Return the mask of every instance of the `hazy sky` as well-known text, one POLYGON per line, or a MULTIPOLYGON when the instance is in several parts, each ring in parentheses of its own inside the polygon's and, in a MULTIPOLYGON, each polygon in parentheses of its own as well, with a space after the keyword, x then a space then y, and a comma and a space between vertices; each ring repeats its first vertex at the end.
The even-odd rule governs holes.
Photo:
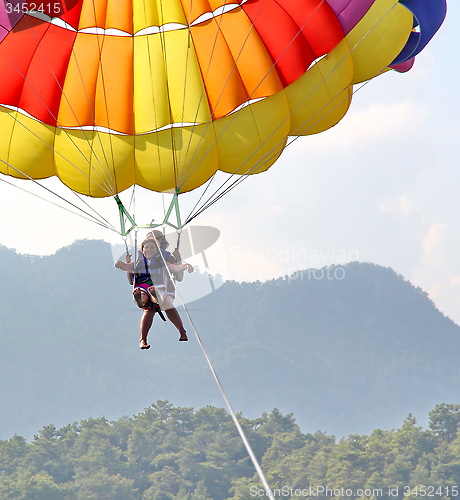
MULTIPOLYGON (((359 260, 390 267, 427 292, 440 310, 460 325, 460 195, 460 137, 458 119, 460 104, 457 91, 460 74, 457 51, 460 45, 457 23, 460 18, 460 2, 451 0, 446 21, 431 43, 417 58, 414 68, 407 74, 390 73, 379 77, 356 92, 349 113, 336 127, 319 135, 299 139, 287 148, 278 162, 266 173, 249 178, 197 219, 195 224, 215 226, 221 230, 221 241, 209 255, 212 271, 237 280, 264 280, 307 268, 315 268, 359 260)), ((123 243, 117 235, 0 182, 0 206, 2 210, 0 243, 21 253, 49 254, 79 238, 97 238, 116 243, 123 243)), ((113 199, 96 204, 116 225, 117 213, 113 199)), ((320 275, 303 275, 298 279, 316 279, 320 275)), ((144 222, 155 216, 148 213, 144 222)))

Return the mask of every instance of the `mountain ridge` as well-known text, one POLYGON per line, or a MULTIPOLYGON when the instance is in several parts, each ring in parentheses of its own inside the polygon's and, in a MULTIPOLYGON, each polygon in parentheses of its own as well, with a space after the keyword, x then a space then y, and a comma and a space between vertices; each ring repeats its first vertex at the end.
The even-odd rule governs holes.
MULTIPOLYGON (((264 282, 246 283, 226 282, 214 292, 187 305, 195 325, 235 409, 250 417, 275 408, 292 413, 304 431, 313 432, 319 429, 332 434, 364 433, 376 428, 394 428, 410 413, 424 417, 437 403, 459 401, 460 369, 456 358, 460 348, 460 327, 438 310, 427 294, 390 269, 366 262, 327 267, 335 280, 307 270, 264 282)), ((23 256, 0 246, 0 271, 7 286, 0 288, 1 399, 4 403, 0 409, 0 440, 15 434, 30 437, 42 426, 52 423, 58 426, 83 418, 104 416, 110 419, 141 411, 153 401, 166 399, 177 405, 199 407, 209 405, 224 406, 189 326, 190 343, 179 343, 173 326, 156 319, 150 336, 151 350, 141 352, 137 346, 140 312, 133 303, 124 273, 114 271, 110 245, 100 241, 79 241, 47 257, 23 256)))

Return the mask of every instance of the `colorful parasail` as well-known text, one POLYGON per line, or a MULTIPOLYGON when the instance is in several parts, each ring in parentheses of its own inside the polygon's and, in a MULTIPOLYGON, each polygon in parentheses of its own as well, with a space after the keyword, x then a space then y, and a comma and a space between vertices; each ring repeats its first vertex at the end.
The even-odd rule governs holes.
POLYGON ((349 108, 355 84, 374 78, 390 69, 406 72, 443 22, 446 12, 446 0, 61 0, 57 2, 24 2, 0 0, 0 172, 14 177, 40 179, 56 176, 72 190, 93 197, 113 196, 136 184, 155 191, 183 193, 201 186, 218 171, 243 175, 262 172, 271 166, 283 151, 289 137, 322 132, 338 123, 349 108))

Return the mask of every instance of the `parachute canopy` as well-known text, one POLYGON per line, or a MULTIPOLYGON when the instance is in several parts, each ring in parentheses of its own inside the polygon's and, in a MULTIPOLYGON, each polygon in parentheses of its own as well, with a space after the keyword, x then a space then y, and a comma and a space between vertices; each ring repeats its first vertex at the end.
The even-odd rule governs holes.
POLYGON ((390 68, 405 71, 441 25, 446 13, 445 0, 190 0, 75 0, 40 3, 0 0, 0 171, 11 176, 38 179, 55 176, 76 192, 95 197, 111 196, 135 184, 157 191, 187 192, 206 182, 217 170, 244 175, 264 171, 276 161, 290 136, 314 134, 332 127, 345 115, 351 100, 353 85, 375 77, 390 68))

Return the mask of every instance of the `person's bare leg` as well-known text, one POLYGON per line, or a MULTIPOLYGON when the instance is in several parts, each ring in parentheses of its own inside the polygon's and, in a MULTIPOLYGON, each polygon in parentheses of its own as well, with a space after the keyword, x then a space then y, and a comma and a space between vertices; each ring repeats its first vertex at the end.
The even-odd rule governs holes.
POLYGON ((156 287, 152 286, 147 289, 149 290, 147 290, 150 297, 150 299, 153 303, 158 304, 159 302, 156 296, 156 293, 155 288, 156 287))
POLYGON ((142 293, 141 289, 138 288, 134 290, 133 295, 135 301, 138 306, 138 307, 142 308, 143 307, 142 298, 142 293))
POLYGON ((144 311, 140 321, 140 349, 149 349, 150 346, 147 342, 147 338, 151 325, 152 327, 153 319, 156 311, 149 309, 144 311))
POLYGON ((165 310, 168 318, 178 330, 180 334, 179 342, 180 341, 188 341, 188 338, 186 334, 186 330, 185 330, 180 316, 176 308, 174 307, 165 310))

